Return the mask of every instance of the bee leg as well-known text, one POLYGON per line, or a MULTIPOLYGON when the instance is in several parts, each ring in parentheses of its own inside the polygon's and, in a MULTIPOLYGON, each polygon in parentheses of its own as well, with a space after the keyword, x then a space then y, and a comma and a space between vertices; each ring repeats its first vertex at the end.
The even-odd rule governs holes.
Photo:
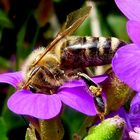
POLYGON ((92 86, 98 87, 98 84, 95 83, 87 74, 80 72, 78 72, 77 75, 81 78, 83 79, 89 89, 90 86, 92 86))
POLYGON ((101 120, 101 121, 105 119, 104 118, 106 111, 106 105, 102 97, 101 91, 100 94, 97 95, 93 97, 94 99, 95 106, 97 111, 98 111, 98 115, 101 120))
POLYGON ((29 84, 29 88, 31 92, 36 93, 37 90, 35 86, 33 86, 30 82, 29 84))
POLYGON ((104 118, 106 110, 106 106, 104 101, 102 97, 102 88, 99 86, 101 85, 99 85, 92 80, 89 76, 84 73, 79 72, 78 75, 79 76, 83 79, 88 89, 89 93, 93 98, 96 109, 98 113, 98 115, 102 122, 104 119, 104 118))

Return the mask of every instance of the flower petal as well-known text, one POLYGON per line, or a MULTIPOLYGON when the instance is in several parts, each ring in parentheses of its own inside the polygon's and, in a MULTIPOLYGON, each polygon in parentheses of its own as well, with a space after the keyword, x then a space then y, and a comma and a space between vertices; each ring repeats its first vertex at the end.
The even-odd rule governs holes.
POLYGON ((96 83, 100 83, 104 81, 104 80, 108 78, 108 76, 106 75, 97 75, 99 76, 95 76, 91 79, 96 83))
POLYGON ((134 130, 135 132, 140 133, 140 127, 135 127, 134 130))
MULTIPOLYGON (((69 88, 80 87, 85 86, 85 82, 82 81, 84 80, 72 80, 74 81, 67 82, 63 84, 60 88, 61 89, 65 88, 69 88)), ((99 76, 95 76, 91 79, 93 79, 95 83, 99 83, 104 81, 108 76, 106 75, 101 75, 99 76)))
POLYGON ((135 90, 138 91, 140 91, 140 48, 134 44, 129 44, 131 45, 127 45, 119 49, 115 55, 112 61, 112 65, 113 69, 118 77, 127 84, 135 90))
POLYGON ((21 90, 19 91, 18 91, 10 97, 8 101, 8 105, 9 109, 17 114, 28 115, 41 119, 49 119, 54 117, 59 114, 60 110, 61 110, 62 102, 61 102, 59 97, 55 94, 51 95, 39 94, 34 94, 31 92, 27 90, 21 90))
POLYGON ((132 98, 130 112, 132 114, 136 114, 134 115, 139 114, 139 118, 140 116, 140 93, 137 93, 133 99, 132 98))
POLYGON ((138 0, 115 0, 116 3, 118 7, 122 12, 128 19, 133 20, 140 21, 140 1, 138 0))
POLYGON ((135 126, 134 131, 130 131, 129 133, 129 137, 133 140, 140 140, 140 127, 136 127, 135 126))
POLYGON ((140 128, 140 115, 133 114, 129 114, 129 119, 131 126, 131 129, 128 129, 131 130, 132 130, 132 128, 136 127, 137 126, 139 126, 140 128))
POLYGON ((127 31, 130 37, 134 43, 140 47, 140 22, 134 21, 128 21, 127 24, 127 31))
POLYGON ((0 74, 0 83, 7 83, 11 85, 16 88, 17 88, 18 84, 22 81, 22 72, 20 71, 16 72, 14 72, 8 73, 0 74))
POLYGON ((67 105, 78 111, 90 116, 96 115, 97 113, 95 109, 93 98, 89 95, 84 87, 78 87, 76 88, 66 88, 66 89, 59 92, 58 94, 63 102, 67 105))
POLYGON ((130 107, 129 115, 129 119, 131 123, 132 128, 137 127, 135 126, 139 126, 140 128, 140 93, 137 93, 133 99, 132 99, 130 107))

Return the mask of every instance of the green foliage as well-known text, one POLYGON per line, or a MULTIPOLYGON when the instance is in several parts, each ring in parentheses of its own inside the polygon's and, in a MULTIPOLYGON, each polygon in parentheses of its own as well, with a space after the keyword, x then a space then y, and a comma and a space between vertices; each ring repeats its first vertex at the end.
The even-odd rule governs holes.
POLYGON ((12 23, 4 11, 0 10, 0 27, 3 28, 13 28, 13 24, 12 23))
POLYGON ((10 62, 6 59, 2 57, 0 57, 0 63, 1 69, 9 69, 11 67, 10 62))
POLYGON ((86 140, 121 140, 122 135, 124 127, 124 120, 117 116, 115 116, 115 117, 107 119, 100 123, 99 125, 91 127, 89 131, 89 132, 88 136, 83 139, 86 140))
POLYGON ((4 120, 1 116, 0 118, 0 139, 3 140, 8 140, 7 134, 6 131, 7 133, 7 128, 4 120))
POLYGON ((5 122, 6 127, 8 131, 12 129, 20 127, 25 125, 24 119, 20 116, 13 113, 7 108, 6 108, 5 112, 3 114, 3 116, 2 116, 5 122))
POLYGON ((107 19, 108 23, 110 26, 110 28, 114 31, 116 36, 122 40, 126 41, 130 41, 129 40, 126 30, 125 25, 126 27, 126 18, 121 16, 118 16, 110 14, 107 19))
POLYGON ((62 116, 65 132, 64 138, 66 138, 68 140, 72 140, 72 138, 73 134, 79 132, 81 125, 82 125, 85 118, 86 117, 82 114, 74 110, 67 107, 66 106, 63 114, 62 116))

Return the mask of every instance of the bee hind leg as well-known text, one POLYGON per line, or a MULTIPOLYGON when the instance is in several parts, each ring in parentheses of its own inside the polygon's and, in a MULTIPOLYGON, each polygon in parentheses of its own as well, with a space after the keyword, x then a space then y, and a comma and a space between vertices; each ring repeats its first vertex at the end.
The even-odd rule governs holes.
POLYGON ((104 120, 105 116, 106 109, 106 105, 103 99, 102 94, 102 88, 90 78, 87 74, 79 72, 79 73, 76 74, 83 79, 87 87, 88 91, 90 95, 93 99, 97 112, 98 115, 102 122, 104 120))

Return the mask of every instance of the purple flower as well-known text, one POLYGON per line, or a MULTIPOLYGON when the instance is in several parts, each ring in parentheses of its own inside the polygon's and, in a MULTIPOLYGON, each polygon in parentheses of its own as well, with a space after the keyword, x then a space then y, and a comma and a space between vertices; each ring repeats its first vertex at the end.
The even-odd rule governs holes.
MULTIPOLYGON (((41 119, 49 119, 54 117, 60 113, 63 103, 78 111, 90 116, 93 116, 97 114, 92 97, 88 94, 83 81, 81 80, 77 80, 69 82, 64 83, 64 85, 59 88, 56 94, 49 95, 41 93, 33 93, 29 90, 21 89, 19 89, 19 86, 22 81, 22 72, 20 71, 18 72, 9 73, 1 74, 0 77, 0 82, 2 83, 6 83, 10 84, 16 88, 18 90, 9 98, 8 103, 8 108, 12 111, 18 114, 24 115, 28 115, 41 119)), ((93 78, 94 81, 98 83, 103 81, 108 77, 106 76, 98 76, 93 78)))
POLYGON ((126 131, 129 133, 130 138, 136 140, 140 139, 140 134, 137 128, 140 128, 140 1, 138 0, 115 0, 116 3, 119 8, 128 19, 126 26, 127 30, 129 36, 133 42, 134 43, 130 44, 124 46, 117 51, 112 61, 112 66, 114 71, 119 78, 131 87, 138 92, 134 98, 132 99, 129 113, 125 113, 125 119, 127 123, 126 131))
POLYGON ((130 138, 133 140, 140 140, 140 127, 136 127, 135 126, 134 131, 130 131, 129 134, 130 138))
POLYGON ((120 9, 126 16, 129 20, 127 23, 127 30, 128 34, 133 42, 134 42, 133 44, 129 44, 119 49, 115 55, 113 61, 112 59, 112 63, 113 69, 120 79, 126 83, 135 90, 138 91, 140 91, 140 1, 138 0, 116 0, 116 3, 120 9))
POLYGON ((125 119, 126 125, 123 136, 122 140, 128 140, 133 137, 133 140, 137 140, 138 139, 134 139, 135 135, 139 135, 140 137, 140 134, 136 132, 135 133, 135 128, 140 128, 140 93, 136 94, 136 95, 131 102, 130 108, 129 112, 124 109, 126 108, 122 107, 118 110, 118 111, 110 113, 107 117, 106 115, 106 118, 116 116, 114 115, 119 115, 121 117, 125 119))
POLYGON ((129 113, 126 113, 125 115, 126 125, 127 125, 126 129, 126 133, 125 137, 126 136, 125 140, 129 139, 127 138, 129 137, 134 140, 140 140, 140 133, 139 133, 140 131, 136 131, 139 130, 140 130, 140 93, 137 93, 136 95, 131 102, 130 109, 129 113), (139 136, 137 137, 134 136, 139 136))

